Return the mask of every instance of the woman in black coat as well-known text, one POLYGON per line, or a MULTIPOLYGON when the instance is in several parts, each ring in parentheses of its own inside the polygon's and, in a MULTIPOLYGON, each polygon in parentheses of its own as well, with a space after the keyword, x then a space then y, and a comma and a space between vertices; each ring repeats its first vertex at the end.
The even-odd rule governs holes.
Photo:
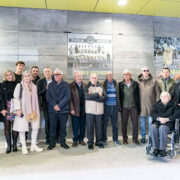
POLYGON ((151 135, 153 147, 153 155, 157 156, 158 155, 162 157, 166 156, 167 137, 169 132, 174 129, 175 125, 175 120, 179 118, 180 118, 180 110, 179 106, 172 101, 171 98, 170 94, 167 92, 162 92, 160 96, 160 101, 156 102, 153 107, 151 114, 153 121, 151 127, 151 135))
POLYGON ((4 73, 4 76, 3 81, 0 85, 0 111, 2 115, 2 118, 4 122, 4 129, 5 137, 7 142, 7 146, 6 153, 10 153, 11 151, 11 135, 13 139, 13 151, 16 152, 17 152, 17 142, 18 132, 14 131, 12 131, 13 121, 14 123, 15 114, 11 113, 10 114, 11 99, 13 99, 13 95, 16 84, 15 79, 15 77, 12 71, 8 70, 4 73))

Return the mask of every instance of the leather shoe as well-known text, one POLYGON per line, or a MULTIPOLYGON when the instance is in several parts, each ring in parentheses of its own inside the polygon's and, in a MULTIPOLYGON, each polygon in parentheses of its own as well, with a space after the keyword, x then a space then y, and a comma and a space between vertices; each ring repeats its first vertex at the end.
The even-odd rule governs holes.
POLYGON ((95 149, 94 148, 94 146, 90 144, 89 146, 88 144, 88 149, 91 150, 95 149))
POLYGON ((47 149, 47 150, 51 150, 56 146, 54 145, 49 145, 47 149))
POLYGON ((133 140, 133 143, 137 145, 141 145, 140 144, 138 140, 133 140))
POLYGON ((152 152, 153 156, 158 156, 159 152, 159 150, 158 149, 154 149, 153 154, 152 152))
POLYGON ((77 147, 78 143, 77 145, 77 142, 73 142, 72 147, 77 147))
POLYGON ((83 141, 80 141, 79 143, 84 146, 87 144, 83 141))
POLYGON ((164 157, 168 155, 167 154, 165 150, 159 150, 159 155, 160 157, 164 157))
POLYGON ((95 145, 98 146, 100 148, 104 148, 104 145, 102 143, 99 143, 95 145))
POLYGON ((66 143, 62 143, 61 146, 62 147, 65 149, 69 149, 69 147, 66 143))
POLYGON ((123 144, 128 144, 128 140, 126 139, 124 139, 123 142, 123 144))

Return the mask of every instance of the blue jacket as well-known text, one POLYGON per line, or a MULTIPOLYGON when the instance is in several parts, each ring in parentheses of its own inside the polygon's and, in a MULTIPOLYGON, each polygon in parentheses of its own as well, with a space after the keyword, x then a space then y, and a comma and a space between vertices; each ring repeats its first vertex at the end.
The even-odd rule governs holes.
POLYGON ((70 88, 69 84, 66 82, 62 80, 60 84, 58 85, 56 81, 54 80, 49 84, 48 89, 46 94, 46 98, 48 103, 48 110, 49 112, 58 113, 69 113, 69 103, 71 95, 70 88), (56 111, 55 112, 54 107, 56 104, 58 105, 61 110, 62 111, 56 111))

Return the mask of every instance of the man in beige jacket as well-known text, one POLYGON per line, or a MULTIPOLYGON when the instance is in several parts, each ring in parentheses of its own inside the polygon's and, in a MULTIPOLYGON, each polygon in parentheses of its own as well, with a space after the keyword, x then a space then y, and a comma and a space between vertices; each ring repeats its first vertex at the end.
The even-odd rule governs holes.
POLYGON ((101 141, 102 137, 102 116, 104 113, 104 102, 106 99, 106 94, 102 85, 98 82, 98 78, 96 74, 92 74, 90 77, 90 81, 87 85, 85 89, 85 108, 86 116, 87 132, 88 144, 88 148, 89 150, 93 150, 95 148, 93 147, 94 141, 94 125, 96 129, 96 146, 98 146, 100 148, 104 148, 104 146, 101 141))

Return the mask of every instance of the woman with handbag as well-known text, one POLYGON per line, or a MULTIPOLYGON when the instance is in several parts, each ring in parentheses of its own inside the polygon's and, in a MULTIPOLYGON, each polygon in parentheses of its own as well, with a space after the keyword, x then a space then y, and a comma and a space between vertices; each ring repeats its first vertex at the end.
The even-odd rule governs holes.
POLYGON ((22 152, 24 155, 29 153, 28 152, 26 145, 25 134, 25 132, 28 132, 30 124, 32 128, 31 141, 31 146, 30 151, 41 152, 43 151, 43 149, 38 147, 36 144, 37 137, 40 124, 40 117, 38 100, 36 84, 35 86, 32 82, 30 72, 25 71, 22 75, 22 79, 21 83, 17 84, 17 85, 14 92, 14 108, 16 112, 16 114, 13 129, 14 130, 19 132, 19 135, 22 146, 22 152))
POLYGON ((12 145, 11 142, 11 137, 12 135, 13 143, 13 152, 17 152, 17 142, 18 132, 13 130, 12 132, 12 127, 14 122, 15 116, 15 114, 10 112, 11 102, 11 101, 13 97, 14 90, 16 86, 15 77, 12 71, 11 70, 7 70, 4 74, 3 82, 1 83, 0 88, 0 111, 2 115, 2 118, 4 122, 4 132, 7 144, 6 154, 11 152, 12 145))

